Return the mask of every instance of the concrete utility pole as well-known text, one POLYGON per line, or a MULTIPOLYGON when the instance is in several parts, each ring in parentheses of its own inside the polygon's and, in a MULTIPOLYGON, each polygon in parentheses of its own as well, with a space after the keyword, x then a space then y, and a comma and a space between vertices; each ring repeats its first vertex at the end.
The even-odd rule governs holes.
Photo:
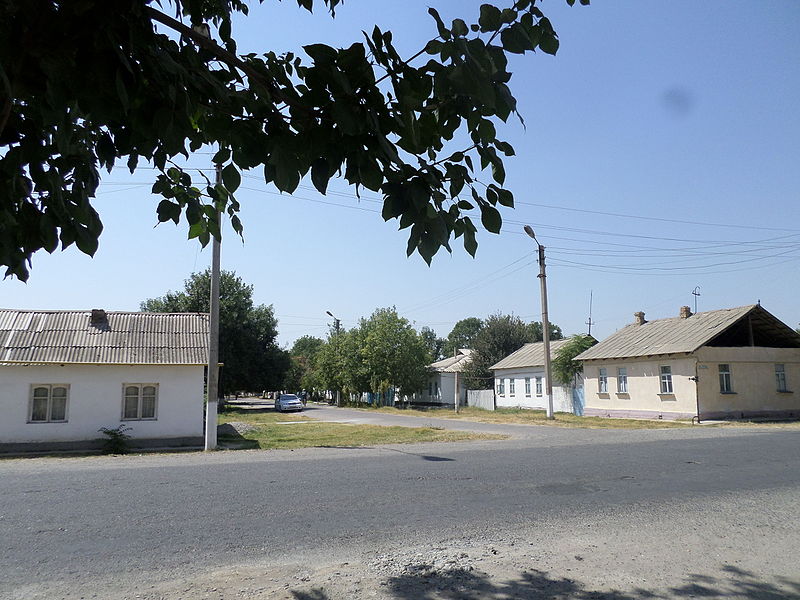
MULTIPOLYGON (((454 392, 455 396, 454 401, 455 413, 459 412, 460 399, 459 390, 459 380, 458 375, 457 364, 454 364, 455 386, 455 390, 454 392)), ((458 354, 458 350, 456 347, 454 350, 454 358, 457 358, 458 354)))
MULTIPOLYGON (((217 446, 217 419, 218 397, 219 351, 219 309, 220 255, 221 247, 219 238, 214 237, 212 244, 212 255, 209 322, 209 340, 207 378, 207 402, 205 440, 205 451, 215 450, 217 446)), ((221 183, 221 165, 217 164, 215 182, 217 186, 221 183)), ((217 210, 217 218, 221 234, 222 224, 221 211, 217 210)))
POLYGON ((544 353, 547 406, 546 413, 547 419, 554 419, 551 376, 550 339, 547 298, 545 258, 545 247, 539 243, 535 236, 533 229, 528 225, 524 225, 524 232, 535 241, 538 247, 538 260, 540 271, 538 277, 540 281, 541 300, 542 308, 542 325, 543 333, 544 353))
MULTIPOLYGON (((340 331, 340 319, 334 316, 330 311, 326 311, 327 315, 334 319, 334 327, 335 335, 337 339, 337 354, 339 354, 341 350, 339 347, 339 342, 338 338, 340 331)), ((341 408, 341 402, 340 391, 337 385, 336 396, 336 406, 341 408)))

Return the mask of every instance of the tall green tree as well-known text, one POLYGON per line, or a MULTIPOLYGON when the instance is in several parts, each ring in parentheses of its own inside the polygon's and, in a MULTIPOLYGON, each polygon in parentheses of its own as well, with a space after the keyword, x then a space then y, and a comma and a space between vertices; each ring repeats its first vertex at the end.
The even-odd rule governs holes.
MULTIPOLYGON (((497 313, 490 316, 485 320, 483 328, 478 332, 473 341, 471 360, 465 369, 465 376, 468 387, 475 389, 491 389, 493 382, 493 376, 489 367, 520 348, 527 343, 542 341, 542 329, 540 323, 526 323, 516 316, 497 313)), ((551 324, 550 339, 562 339, 560 327, 551 324)))
POLYGON ((362 360, 369 378, 369 391, 382 393, 394 387, 402 395, 410 395, 422 389, 428 376, 427 365, 432 361, 424 340, 413 328, 407 319, 399 316, 394 308, 377 309, 368 319, 362 319, 359 328, 362 332, 363 345, 361 349, 362 360))
POLYGON ((473 344, 474 339, 478 333, 483 327, 483 321, 476 317, 468 317, 457 322, 447 337, 444 349, 445 356, 453 356, 455 351, 459 349, 471 349, 473 344))
MULTIPOLYGON (((220 278, 220 360, 223 364, 220 375, 220 393, 225 395, 240 391, 257 391, 282 388, 290 364, 289 354, 276 345, 277 323, 272 306, 254 305, 252 298, 253 289, 232 271, 222 271, 220 278)), ((145 300, 140 305, 141 310, 147 312, 209 312, 210 270, 199 273, 193 273, 185 282, 183 291, 167 292, 164 296, 145 300)))
MULTIPOLYGON (((103 224, 92 203, 104 168, 110 172, 119 160, 133 173, 145 162, 156 170, 152 192, 160 198, 156 218, 161 222, 186 220, 188 235, 204 244, 221 233, 216 211, 226 212, 237 232, 242 232, 236 195, 243 171, 259 169, 266 183, 291 194, 306 175, 322 194, 333 176, 341 176, 358 190, 363 187, 383 195, 383 217, 409 229, 407 254, 419 253, 427 262, 455 236, 473 256, 477 247, 475 218, 489 231, 498 233, 502 224, 498 205, 513 207, 514 197, 505 185, 504 157, 514 156, 514 148, 499 137, 496 126, 518 112, 510 86, 509 57, 538 51, 555 55, 560 43, 551 23, 533 0, 508 0, 502 7, 483 3, 478 14, 445 22, 434 8, 429 9, 432 38, 413 56, 401 57, 394 44, 395 33, 376 27, 361 40, 340 49, 319 42, 303 46, 303 56, 264 49, 244 55, 237 54, 234 17, 249 14, 246 0, 182 0, 110 2, 103 0, 61 1, 2 0, 0 9, 0 262, 9 274, 27 280, 32 254, 75 244, 81 252, 94 255, 103 224), (181 159, 204 146, 219 147, 212 161, 222 167, 222 185, 201 179, 180 166, 181 159)), ((322 3, 333 15, 341 0, 296 0, 307 11, 322 3)))
POLYGON ((292 390, 298 390, 303 389, 310 390, 317 387, 313 367, 315 357, 325 343, 323 339, 308 335, 296 339, 289 353, 291 360, 290 367, 286 377, 285 388, 292 390))
POLYGON ((598 343, 596 339, 589 335, 575 335, 557 351, 552 361, 552 373, 555 380, 565 386, 574 385, 576 376, 583 371, 583 366, 581 362, 574 360, 575 357, 592 346, 598 343))
POLYGON ((432 361, 437 361, 444 357, 444 352, 445 340, 437 336, 436 332, 432 329, 424 325, 420 330, 419 334, 430 355, 432 361))

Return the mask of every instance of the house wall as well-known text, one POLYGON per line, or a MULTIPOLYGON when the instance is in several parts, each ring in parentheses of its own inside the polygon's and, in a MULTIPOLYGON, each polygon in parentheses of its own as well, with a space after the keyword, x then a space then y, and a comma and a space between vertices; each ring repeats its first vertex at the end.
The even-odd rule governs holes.
POLYGON ((730 347, 704 347, 697 351, 698 365, 698 388, 700 396, 700 418, 737 418, 757 416, 800 416, 800 348, 730 347), (720 392, 719 364, 729 364, 733 394, 720 392), (775 364, 784 364, 787 392, 778 392, 775 371, 775 364))
MULTIPOLYGON (((448 405, 453 406, 455 399, 455 373, 443 372, 438 372, 431 375, 429 379, 429 385, 419 395, 419 399, 418 403, 429 404, 448 405), (432 394, 428 393, 432 383, 436 385, 434 389, 439 391, 432 394)), ((463 384, 464 376, 459 373, 458 382, 460 401, 460 405, 464 406, 466 402, 466 389, 463 384)))
POLYGON ((137 439, 195 438, 202 441, 204 405, 204 375, 202 366, 139 366, 47 365, 43 366, 0 366, 0 410, 3 416, 0 420, 0 444, 86 441, 103 437, 98 431, 101 427, 114 428, 124 423, 133 428, 128 434, 137 439), (32 384, 49 384, 69 384, 67 422, 49 423, 28 423, 32 384), (158 383, 156 420, 122 421, 123 383, 158 383))
POLYGON ((668 419, 689 418, 697 414, 697 387, 694 381, 696 360, 693 356, 682 355, 678 356, 666 356, 662 358, 584 361, 584 390, 587 416, 608 416, 642 418, 664 418, 668 419), (673 394, 660 394, 660 367, 662 366, 671 366, 673 394), (619 393, 617 385, 617 367, 625 367, 627 371, 628 393, 619 393), (599 393, 599 369, 604 367, 607 371, 608 381, 608 393, 599 393))
MULTIPOLYGON (((504 379, 504 394, 496 393, 496 407, 514 407, 546 410, 547 401, 545 372, 543 367, 526 367, 528 368, 504 369, 498 369, 494 371, 495 381, 495 392, 497 392, 497 379, 504 379), (542 395, 536 396, 535 377, 542 377, 542 395), (526 396, 525 389, 525 378, 531 378, 531 394, 526 396), (514 393, 510 393, 510 382, 513 378, 514 382, 514 393)), ((553 394, 553 406, 555 412, 573 412, 572 392, 570 388, 555 384, 552 388, 553 394)))

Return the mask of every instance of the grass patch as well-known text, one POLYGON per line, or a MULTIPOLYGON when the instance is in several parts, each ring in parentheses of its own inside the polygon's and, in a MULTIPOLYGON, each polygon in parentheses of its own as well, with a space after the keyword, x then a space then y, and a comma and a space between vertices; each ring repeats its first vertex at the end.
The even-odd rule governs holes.
POLYGON ((586 417, 578 416, 568 413, 555 413, 555 419, 547 420, 545 411, 513 408, 501 408, 493 411, 472 407, 463 407, 457 415, 452 409, 400 409, 389 407, 383 407, 375 409, 368 409, 392 414, 422 416, 433 418, 441 418, 502 424, 518 424, 539 425, 572 428, 609 429, 660 429, 693 427, 689 421, 672 421, 629 419, 615 419, 599 417, 586 417))
POLYGON ((219 434, 219 441, 223 444, 244 448, 277 449, 290 449, 310 447, 359 447, 376 445, 427 442, 446 442, 493 439, 504 439, 504 436, 457 431, 450 431, 435 427, 412 428, 396 426, 387 427, 381 426, 322 422, 311 419, 301 414, 282 414, 271 411, 233 409, 222 411, 218 416, 218 424, 228 424, 238 429, 239 433, 219 434), (288 422, 293 424, 280 424, 288 422))

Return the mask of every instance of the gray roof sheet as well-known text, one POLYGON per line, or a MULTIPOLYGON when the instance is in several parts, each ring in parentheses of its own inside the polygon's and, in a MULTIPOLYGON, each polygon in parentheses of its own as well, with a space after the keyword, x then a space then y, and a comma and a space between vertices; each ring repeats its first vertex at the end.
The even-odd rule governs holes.
MULTIPOLYGON (((527 343, 521 348, 490 367, 489 370, 543 366, 545 357, 544 348, 544 342, 527 343)), ((550 355, 552 360, 559 349, 569 341, 569 338, 561 340, 550 340, 550 355)))
POLYGON ((208 338, 208 315, 203 313, 106 312, 107 319, 96 325, 91 324, 91 311, 36 311, 0 309, 0 363, 66 363, 153 364, 205 364, 207 360, 208 338))
POLYGON ((759 328, 773 335, 785 338, 795 335, 786 325, 758 305, 749 305, 740 307, 696 313, 687 318, 674 317, 650 321, 641 325, 631 324, 624 327, 596 345, 588 349, 575 358, 579 360, 609 359, 693 352, 706 344, 750 313, 757 321, 759 328))
POLYGON ((448 373, 463 372, 465 368, 470 362, 472 350, 466 349, 460 349, 458 356, 445 358, 439 361, 432 363, 429 367, 438 372, 446 372, 448 373))

